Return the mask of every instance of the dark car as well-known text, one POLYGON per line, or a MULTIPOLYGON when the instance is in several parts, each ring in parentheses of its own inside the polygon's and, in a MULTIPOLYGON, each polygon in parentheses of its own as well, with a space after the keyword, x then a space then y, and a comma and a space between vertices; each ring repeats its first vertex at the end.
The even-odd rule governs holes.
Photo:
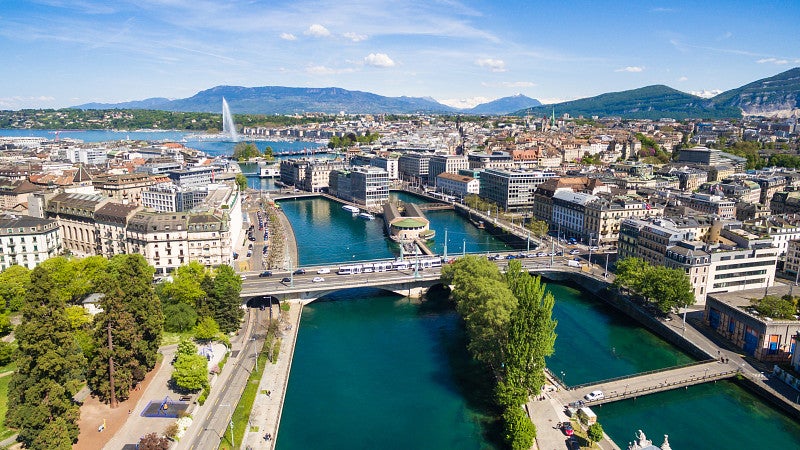
POLYGON ((286 277, 282 278, 281 282, 286 283, 287 283, 291 282, 291 278, 289 277, 286 277))
POLYGON ((306 273, 306 270, 301 268, 294 271, 294 274, 297 275, 302 275, 306 273))
POLYGON ((574 432, 572 425, 568 422, 564 422, 560 424, 560 427, 563 432, 566 436, 572 436, 574 432))
POLYGON ((272 272, 270 271, 264 271, 259 274, 259 277, 268 277, 272 276, 272 272))

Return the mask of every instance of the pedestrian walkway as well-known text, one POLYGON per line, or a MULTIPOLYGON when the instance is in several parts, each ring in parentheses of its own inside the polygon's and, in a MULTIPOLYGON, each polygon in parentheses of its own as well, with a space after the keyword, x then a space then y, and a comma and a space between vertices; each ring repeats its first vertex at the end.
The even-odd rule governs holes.
POLYGON ((250 414, 249 425, 249 431, 245 434, 242 448, 253 449, 273 448, 278 434, 281 414, 285 399, 294 351, 302 313, 302 303, 291 303, 286 322, 282 326, 282 331, 281 345, 277 361, 273 364, 267 363, 260 381, 257 395, 250 414), (270 439, 264 439, 268 433, 270 439))

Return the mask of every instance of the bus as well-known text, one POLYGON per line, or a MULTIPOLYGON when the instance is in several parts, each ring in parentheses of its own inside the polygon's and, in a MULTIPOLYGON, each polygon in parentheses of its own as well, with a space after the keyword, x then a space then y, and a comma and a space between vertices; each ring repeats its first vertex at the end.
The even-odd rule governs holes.
POLYGON ((345 275, 358 274, 362 272, 363 266, 359 264, 354 265, 350 265, 340 266, 337 272, 338 275, 345 275))

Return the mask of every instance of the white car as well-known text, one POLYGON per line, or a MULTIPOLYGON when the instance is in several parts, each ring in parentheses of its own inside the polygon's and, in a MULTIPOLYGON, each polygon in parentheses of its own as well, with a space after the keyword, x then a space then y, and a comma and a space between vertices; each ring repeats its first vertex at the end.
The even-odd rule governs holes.
POLYGON ((596 246, 592 246, 588 249, 591 251, 597 251, 600 249, 596 246))
POLYGON ((569 253, 569 254, 574 255, 580 254, 580 250, 576 249, 572 249, 569 253))
POLYGON ((328 268, 320 268, 322 269, 318 269, 316 273, 319 274, 328 274, 330 273, 330 269, 328 268))
POLYGON ((596 390, 589 393, 584 396, 585 400, 589 401, 593 401, 600 400, 604 398, 604 393, 600 390, 596 390))
POLYGON ((324 282, 326 280, 322 277, 314 277, 312 280, 313 284, 314 283, 324 282))

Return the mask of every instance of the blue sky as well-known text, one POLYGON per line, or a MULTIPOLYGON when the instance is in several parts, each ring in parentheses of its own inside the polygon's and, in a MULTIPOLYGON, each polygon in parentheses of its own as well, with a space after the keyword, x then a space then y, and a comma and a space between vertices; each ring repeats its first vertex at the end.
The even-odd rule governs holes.
POLYGON ((452 105, 468 105, 518 93, 550 103, 662 83, 686 92, 727 90, 800 65, 800 10, 796 1, 731 1, 651 2, 647 1, 403 0, 348 1, 344 0, 134 0, 0 0, 0 52, 3 68, 0 80, 0 109, 63 107, 89 102, 117 102, 155 97, 184 98, 216 85, 326 87, 333 86, 391 96, 427 96, 452 105))

